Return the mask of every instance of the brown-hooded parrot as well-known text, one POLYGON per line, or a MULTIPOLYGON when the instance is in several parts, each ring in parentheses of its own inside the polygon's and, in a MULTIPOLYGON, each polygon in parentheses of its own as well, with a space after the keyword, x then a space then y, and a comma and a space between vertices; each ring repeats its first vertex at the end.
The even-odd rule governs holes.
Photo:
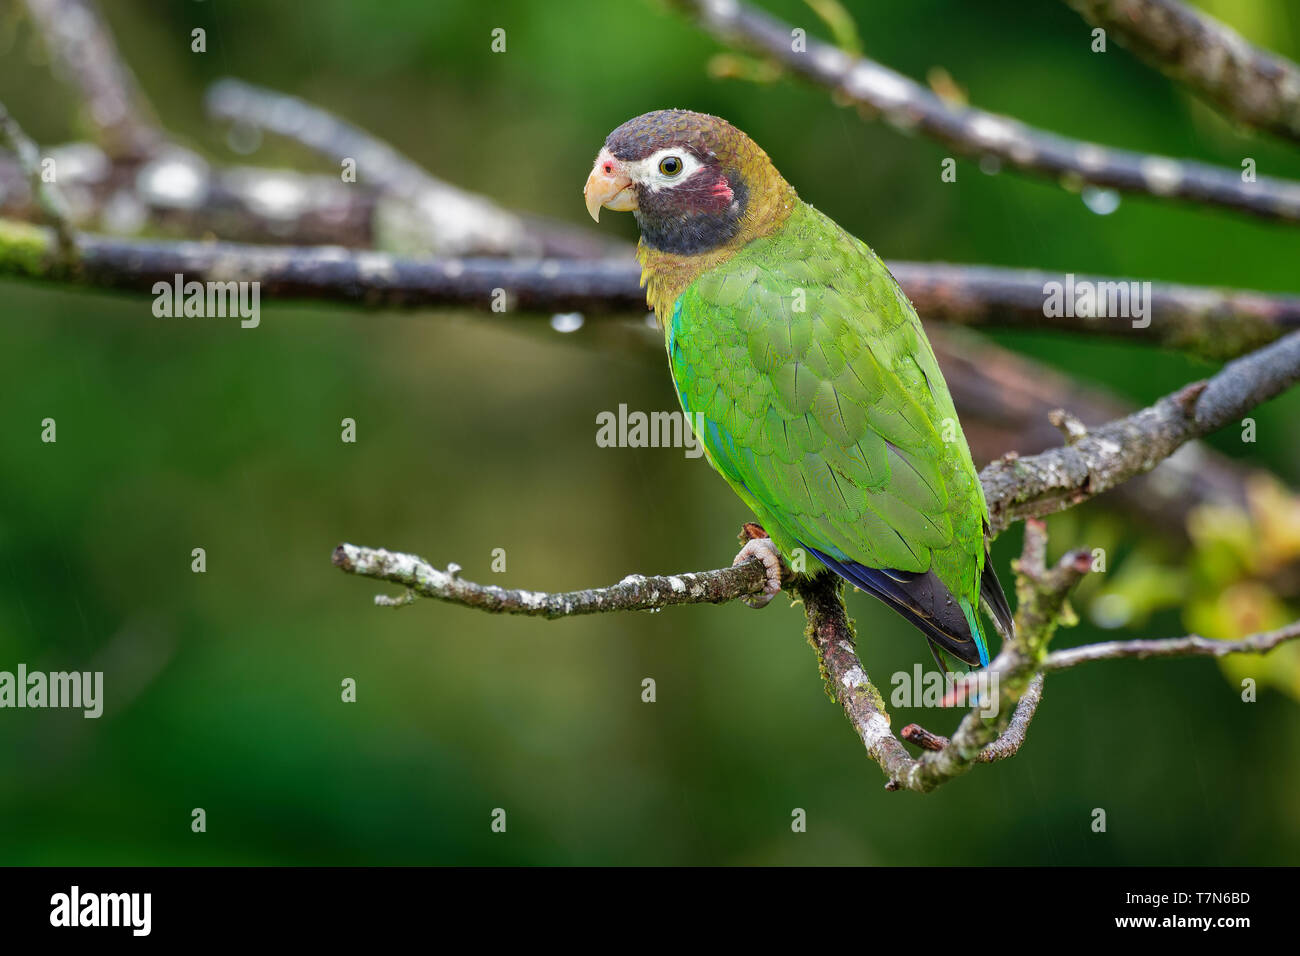
POLYGON ((675 389, 710 463, 757 516, 767 535, 748 542, 736 561, 760 557, 768 571, 767 600, 780 589, 783 558, 802 548, 806 574, 827 569, 885 602, 924 633, 942 667, 939 648, 970 664, 988 665, 988 648, 976 609, 982 605, 1003 635, 1011 634, 1012 616, 986 550, 989 511, 947 387, 915 310, 882 260, 868 246, 799 198, 759 146, 723 119, 685 110, 662 110, 638 116, 611 132, 597 157, 584 191, 588 212, 598 220, 600 208, 633 211, 641 231, 638 254, 649 303, 661 326, 675 389))

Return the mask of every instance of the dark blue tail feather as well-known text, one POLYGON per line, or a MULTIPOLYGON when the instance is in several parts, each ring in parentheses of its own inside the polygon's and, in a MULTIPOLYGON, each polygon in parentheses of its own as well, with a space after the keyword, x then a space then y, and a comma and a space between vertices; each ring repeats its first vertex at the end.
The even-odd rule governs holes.
POLYGON ((932 644, 973 666, 981 665, 981 656, 963 609, 933 572, 909 572, 892 569, 871 568, 851 561, 840 561, 815 548, 802 545, 828 568, 845 580, 871 594, 891 607, 920 630, 932 644))

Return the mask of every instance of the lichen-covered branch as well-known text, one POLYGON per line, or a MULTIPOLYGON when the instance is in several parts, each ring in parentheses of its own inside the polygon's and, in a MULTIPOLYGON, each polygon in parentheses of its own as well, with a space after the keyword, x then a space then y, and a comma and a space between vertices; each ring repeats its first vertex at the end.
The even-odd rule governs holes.
MULTIPOLYGON (((1046 654, 1047 647, 1057 627, 1073 620, 1065 598, 1091 566, 1086 552, 1070 552, 1052 567, 1045 566, 1046 534, 1043 523, 1027 522, 1023 556, 1017 563, 1016 635, 1005 644, 986 672, 997 677, 998 706, 991 714, 982 700, 965 715, 951 739, 934 734, 914 724, 904 728, 900 736, 925 751, 914 759, 893 732, 884 699, 869 677, 857 653, 855 632, 842 599, 843 584, 834 575, 794 576, 787 583, 803 603, 807 620, 806 635, 815 651, 828 694, 839 703, 869 755, 887 776, 887 789, 926 792, 969 771, 974 765, 1008 758, 1020 750, 1043 695, 1044 672, 1062 670, 1090 660, 1264 652, 1300 636, 1300 621, 1285 629, 1236 641, 1212 642, 1199 637, 1097 644, 1046 654)), ((398 607, 412 604, 417 595, 496 613, 555 618, 633 610, 653 610, 676 604, 722 603, 762 591, 765 573, 757 560, 729 568, 685 574, 649 577, 635 575, 609 587, 554 593, 485 586, 463 579, 456 564, 442 570, 413 555, 343 544, 334 551, 333 563, 345 572, 401 585, 406 589, 403 597, 375 596, 376 605, 398 607)))
MULTIPOLYGON (((928 334, 962 421, 963 430, 977 464, 992 461, 1014 448, 1024 456, 1060 446, 1062 431, 1052 424, 1052 410, 1065 409, 1084 426, 1098 427, 1135 411, 1134 405, 1098 388, 1078 382, 1057 370, 961 330, 931 326, 928 334)), ((1248 485, 1258 473, 1247 462, 1229 457, 1198 441, 1187 444, 1147 474, 1135 476, 1107 492, 1107 506, 1166 538, 1186 542, 1188 514, 1205 503, 1231 506, 1243 511, 1249 507, 1248 485)))
POLYGON ((1044 675, 1041 671, 1033 676, 1019 700, 1010 720, 999 736, 988 744, 976 755, 975 763, 991 763, 1014 756, 1025 742, 1029 726, 1042 699, 1044 680, 1044 675))
POLYGON ((1229 26, 1177 0, 1068 0, 1088 21, 1102 28, 1144 60, 1219 108, 1233 120, 1300 142, 1300 66, 1278 55, 1253 47, 1229 26))
MULTIPOLYGON (((1045 565, 1046 531, 1040 521, 1027 522, 1022 558, 1016 564, 1017 604, 1015 634, 1005 641, 985 673, 971 676, 967 692, 978 689, 977 679, 986 681, 987 692, 998 694, 998 705, 990 714, 987 701, 981 700, 964 715, 950 741, 939 749, 929 749, 900 770, 882 767, 889 777, 888 788, 926 792, 970 770, 975 764, 991 762, 1014 754, 1022 744, 1042 693, 1039 664, 1057 627, 1073 620, 1066 601, 1069 592, 1091 567, 1082 552, 1069 552, 1052 568, 1045 565), (989 677, 996 674, 996 685, 989 677)), ((939 741, 931 735, 927 742, 931 747, 939 741)))
POLYGON ((1154 197, 1212 205, 1268 219, 1300 222, 1300 183, 1259 176, 1256 182, 1243 182, 1241 172, 1199 162, 1118 149, 1046 132, 1007 116, 950 103, 914 81, 870 59, 850 54, 808 36, 805 50, 794 50, 791 25, 737 0, 675 0, 696 16, 703 27, 725 43, 735 43, 771 58, 793 72, 879 115, 903 132, 919 132, 965 156, 995 158, 1010 168, 1074 184, 1089 184, 1154 197))
MULTIPOLYGON (((1057 628, 1074 620, 1066 596, 1092 566, 1088 552, 1069 552, 1053 567, 1046 564, 1046 530, 1040 520, 1028 520, 1022 557, 1016 564, 1016 626, 983 676, 996 675, 997 706, 989 713, 987 700, 968 711, 949 740, 910 725, 903 736, 925 750, 913 759, 892 731, 886 704, 858 658, 838 579, 828 574, 794 579, 789 584, 805 604, 808 638, 815 650, 829 694, 840 704, 870 756, 886 773, 888 788, 926 792, 969 771, 976 764, 1003 759, 1020 750, 1042 695, 1042 674, 1098 659, 1263 653, 1285 641, 1300 638, 1300 624, 1233 642, 1213 642, 1196 636, 1163 640, 1102 643, 1048 654, 1048 646, 1057 628)), ((1065 507, 1051 476, 1079 467, 1097 479, 1073 491, 1083 498, 1148 469, 1189 438, 1213 429, 1281 391, 1300 376, 1300 332, 1295 334, 1229 365, 1211 380, 1186 388, 1151 407, 1080 438, 1072 444, 1025 460, 1024 489, 993 465, 982 475, 991 508, 1004 525, 1013 509, 1018 517, 1065 507)), ((553 617, 680 604, 727 601, 761 590, 763 575, 759 562, 692 575, 627 579, 610 588, 553 594, 486 587, 461 580, 452 568, 444 572, 413 556, 343 545, 335 551, 334 563, 348 572, 405 585, 408 599, 376 598, 380 604, 409 604, 409 595, 420 594, 492 611, 553 617)), ((978 687, 970 677, 965 690, 978 687)))
POLYGON ((1228 364, 1208 381, 1193 383, 1139 411, 1091 431, 1069 444, 1028 458, 1009 455, 987 466, 980 474, 990 509, 992 531, 995 535, 1015 520, 1059 511, 1093 497, 1138 474, 1148 472, 1186 443, 1225 426, 1300 381, 1300 331, 1228 364))
MULTIPOLYGON (((612 586, 557 593, 502 588, 461 579, 457 565, 441 571, 418 556, 345 544, 336 547, 332 562, 345 572, 403 585, 413 594, 490 612, 540 617, 549 619, 615 611, 652 610, 680 604, 722 603, 763 591, 766 575, 761 562, 752 561, 731 568, 663 576, 630 575, 612 586)), ((391 606, 392 602, 380 596, 375 603, 391 606)))
MULTIPOLYGON (((82 234, 78 243, 85 268, 75 280, 89 286, 148 291, 155 282, 183 271, 187 278, 260 281, 262 295, 352 302, 379 307, 457 307, 490 309, 498 305, 496 289, 504 290, 509 310, 608 312, 645 312, 638 265, 631 259, 404 258, 387 253, 331 247, 286 246, 217 242, 141 240, 82 234)), ((1158 284, 1151 285, 1150 326, 1135 329, 1131 319, 1055 318, 1044 317, 1044 284, 1054 279, 1051 273, 977 266, 896 262, 890 267, 924 318, 984 327, 1050 328, 1157 342, 1213 358, 1237 355, 1300 327, 1300 296, 1158 284)), ((21 266, 0 239, 0 274, 67 280, 52 254, 52 238, 38 230, 0 222, 11 245, 21 245, 21 266)), ((1126 279, 1089 278, 1090 282, 1126 284, 1126 279)))
POLYGON ((916 762, 893 733, 883 697, 870 680, 861 663, 855 647, 856 636, 841 596, 842 585, 834 576, 824 573, 796 584, 796 592, 804 604, 807 625, 806 635, 817 656, 828 695, 839 704, 862 742, 869 756, 892 779, 906 775, 916 762))
MULTIPOLYGON (((1032 678, 1017 704, 1011 719, 1002 733, 978 752, 973 763, 992 763, 1015 755, 1025 741, 1028 729, 1042 699, 1044 675, 1041 671, 1032 678)), ((950 738, 935 734, 916 724, 909 724, 899 733, 903 740, 927 751, 940 751, 952 744, 950 738)))

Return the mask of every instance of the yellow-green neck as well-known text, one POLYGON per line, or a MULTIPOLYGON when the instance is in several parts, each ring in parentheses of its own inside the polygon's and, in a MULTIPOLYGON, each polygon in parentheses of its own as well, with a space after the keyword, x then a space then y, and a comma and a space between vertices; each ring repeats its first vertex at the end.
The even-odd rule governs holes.
POLYGON ((706 252, 688 255, 670 253, 648 246, 643 240, 638 244, 637 257, 642 268, 641 283, 646 289, 647 302, 658 318, 661 328, 670 320, 673 305, 682 292, 700 275, 726 261, 745 245, 753 240, 773 233, 789 218, 799 200, 795 191, 776 171, 760 150, 761 161, 765 168, 760 168, 757 188, 750 189, 748 205, 736 235, 725 243, 706 252))

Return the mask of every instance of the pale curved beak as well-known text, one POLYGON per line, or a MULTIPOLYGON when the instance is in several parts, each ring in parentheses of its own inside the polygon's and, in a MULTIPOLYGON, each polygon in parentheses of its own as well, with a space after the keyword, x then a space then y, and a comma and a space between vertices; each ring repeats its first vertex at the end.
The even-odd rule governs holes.
POLYGON ((617 211, 629 211, 637 208, 637 201, 631 178, 627 174, 622 163, 603 148, 597 158, 583 190, 587 211, 595 221, 599 222, 599 214, 602 207, 617 211))

